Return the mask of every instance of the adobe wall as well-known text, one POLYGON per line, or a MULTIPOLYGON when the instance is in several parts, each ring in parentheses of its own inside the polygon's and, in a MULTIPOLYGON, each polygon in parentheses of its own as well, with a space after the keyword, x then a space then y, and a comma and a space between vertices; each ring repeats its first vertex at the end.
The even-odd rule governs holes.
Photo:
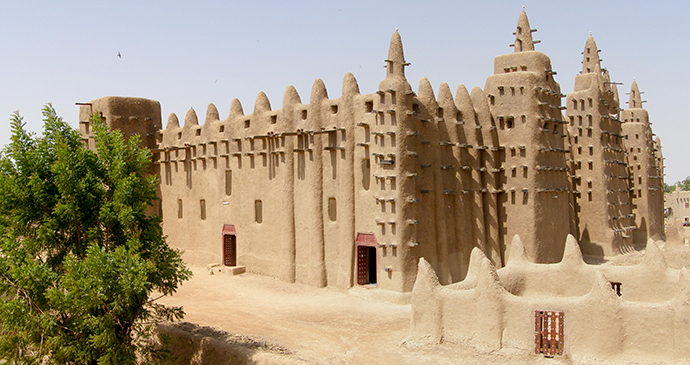
POLYGON ((162 126, 161 121, 160 102, 142 98, 130 97, 110 96, 97 99, 88 103, 81 104, 79 113, 80 131, 84 137, 89 140, 87 143, 89 148, 95 148, 93 137, 93 132, 90 125, 90 117, 95 112, 99 112, 102 119, 110 129, 118 129, 127 137, 134 135, 139 135, 143 145, 150 149, 155 149, 157 144, 156 137, 162 126))
POLYGON ((690 222, 690 191, 682 191, 678 185, 673 192, 664 194, 664 209, 669 220, 678 219, 682 222, 690 222))
POLYGON ((562 263, 539 265, 527 261, 519 239, 514 240, 512 249, 517 262, 510 262, 508 267, 496 271, 488 259, 478 249, 473 253, 470 271, 465 281, 447 286, 440 285, 433 270, 424 260, 420 260, 417 281, 413 291, 411 332, 405 343, 413 345, 436 344, 441 342, 468 343, 486 351, 494 351, 506 347, 535 354, 535 311, 553 311, 564 312, 563 334, 564 356, 575 361, 615 360, 656 361, 678 360, 690 356, 690 347, 687 341, 690 335, 690 322, 686 316, 690 311, 690 275, 686 269, 673 270, 662 267, 663 258, 654 243, 650 241, 646 261, 634 267, 610 267, 604 270, 584 264, 578 246, 573 237, 569 237, 562 263), (619 278, 623 280, 622 291, 624 296, 618 297, 608 282, 619 278), (633 301, 635 296, 652 300, 648 302, 633 301), (656 296, 646 296, 656 290, 664 294, 656 296), (651 283, 648 277, 660 275, 651 283), (640 273, 634 277, 627 276, 633 272, 640 273), (630 293, 626 300, 626 290, 630 293))

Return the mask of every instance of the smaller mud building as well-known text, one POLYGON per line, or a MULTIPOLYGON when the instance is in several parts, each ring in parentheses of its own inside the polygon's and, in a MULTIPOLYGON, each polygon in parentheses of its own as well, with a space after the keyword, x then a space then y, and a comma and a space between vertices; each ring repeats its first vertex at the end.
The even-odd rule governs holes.
MULTIPOLYGON (((80 107, 80 128, 90 146, 94 146, 88 120, 91 113, 100 112, 110 127, 122 130, 126 135, 139 134, 154 154, 154 171, 160 178, 160 199, 156 207, 171 245, 183 249, 187 263, 201 265, 216 263, 245 266, 248 271, 312 285, 347 288, 357 284, 377 284, 379 288, 410 293, 415 281, 418 260, 423 257, 436 270, 442 285, 460 281, 466 276, 472 249, 478 246, 497 267, 505 266, 512 236, 518 234, 524 243, 526 255, 533 262, 549 263, 560 262, 568 233, 580 239, 596 225, 597 236, 588 233, 583 247, 597 254, 616 254, 632 244, 632 217, 623 223, 618 207, 625 207, 632 214, 630 182, 626 176, 613 188, 599 182, 604 176, 592 177, 596 183, 584 186, 605 198, 597 201, 604 220, 588 223, 579 218, 582 183, 573 151, 579 144, 570 140, 578 118, 563 118, 562 94, 547 56, 535 50, 525 11, 519 17, 513 53, 498 57, 484 90, 477 87, 469 91, 461 83, 453 94, 448 84, 442 82, 437 96, 425 77, 414 92, 405 75, 406 60, 398 31, 391 37, 385 76, 375 93, 361 94, 355 77, 349 73, 344 78, 341 98, 329 99, 323 81, 316 79, 306 104, 291 85, 286 88, 281 109, 273 110, 264 92, 258 94, 252 113, 246 115, 238 100, 233 100, 229 117, 222 121, 214 104, 209 105, 202 125, 193 109, 188 110, 182 125, 174 113, 162 128, 159 102, 143 98, 104 97, 80 107)), ((607 95, 607 107, 598 109, 596 125, 586 118, 593 132, 587 145, 620 150, 619 163, 627 162, 620 127, 617 91, 603 82, 601 67, 582 71, 593 74, 587 86, 607 95), (615 139, 600 139, 601 133, 615 133, 615 139)), ((591 154, 595 164, 606 164, 606 157, 591 154)), ((627 175, 626 165, 622 165, 618 176, 627 175)))

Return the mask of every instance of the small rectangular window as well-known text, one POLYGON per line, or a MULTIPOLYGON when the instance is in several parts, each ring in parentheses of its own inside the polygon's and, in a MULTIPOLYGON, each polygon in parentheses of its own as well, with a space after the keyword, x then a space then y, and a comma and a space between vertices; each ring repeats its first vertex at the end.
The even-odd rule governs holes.
POLYGON ((255 221, 258 223, 262 223, 263 219, 262 210, 262 201, 260 200, 255 200, 255 221))
POLYGON ((332 105, 331 108, 331 113, 333 114, 337 114, 338 112, 338 105, 332 105))
POLYGON ((182 199, 178 199, 178 219, 182 219, 183 217, 183 204, 182 199))
POLYGON ((232 192, 232 170, 226 170, 225 173, 225 195, 230 196, 231 196, 232 192))
POLYGON ((365 111, 366 113, 370 113, 373 112, 373 101, 366 101, 365 104, 365 111))
POLYGON ((306 120, 308 115, 308 114, 307 110, 302 110, 301 114, 302 118, 302 120, 306 120))
POLYGON ((333 196, 328 199, 328 210, 329 220, 332 221, 336 221, 337 217, 337 205, 336 200, 333 196))
POLYGON ((201 220, 205 220, 206 218, 206 201, 203 199, 201 199, 200 202, 200 218, 201 220))
POLYGON ((276 124, 277 122, 277 115, 272 115, 271 118, 271 124, 276 124))

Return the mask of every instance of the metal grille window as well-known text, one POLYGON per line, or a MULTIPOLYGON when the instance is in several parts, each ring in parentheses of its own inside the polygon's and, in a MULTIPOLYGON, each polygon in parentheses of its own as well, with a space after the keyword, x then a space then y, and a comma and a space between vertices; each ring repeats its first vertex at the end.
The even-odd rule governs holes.
POLYGON ((535 354, 543 354, 546 356, 563 355, 564 342, 563 327, 564 312, 542 311, 535 311, 535 354))

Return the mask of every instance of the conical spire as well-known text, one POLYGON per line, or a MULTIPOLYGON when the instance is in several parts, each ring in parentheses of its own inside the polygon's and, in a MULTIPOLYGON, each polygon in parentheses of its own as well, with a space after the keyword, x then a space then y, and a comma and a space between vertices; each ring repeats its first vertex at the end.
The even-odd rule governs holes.
POLYGON ((401 37, 399 33, 396 29, 391 38, 387 62, 387 74, 389 75, 404 76, 404 66, 408 65, 405 62, 402 44, 401 37))
POLYGON ((599 52, 595 41, 592 35, 590 34, 586 41, 585 48, 583 54, 583 65, 582 74, 589 73, 595 73, 599 74, 601 71, 599 52))
POLYGON ((629 108, 642 108, 642 102, 639 90, 638 85, 635 80, 634 80, 631 87, 629 103, 629 108))
POLYGON ((198 120, 197 115, 194 109, 190 108, 187 112, 185 116, 185 121, 184 126, 194 126, 198 125, 198 120))
POLYGON ((515 35, 514 52, 530 51, 534 51, 534 42, 532 36, 532 30, 530 27, 528 19, 524 9, 520 14, 515 35))
POLYGON ((207 108, 206 116, 204 124, 205 123, 212 122, 220 120, 218 111, 216 107, 213 103, 210 103, 207 108))
POLYGON ((438 99, 438 104, 444 108, 449 108, 448 110, 454 112, 455 106, 452 93, 449 86, 446 82, 442 82, 439 88, 438 99))
POLYGON ((168 118, 166 128, 179 128, 179 120, 176 114, 175 113, 171 113, 168 118))
POLYGON ((271 108, 270 103, 266 95, 263 91, 260 91, 257 96, 255 102, 254 110, 253 114, 258 114, 264 112, 271 111, 271 108))
POLYGON ((428 107, 436 107, 436 101, 433 89, 429 81, 426 77, 422 77, 420 81, 417 94, 418 94, 418 99, 424 104, 428 107))
POLYGON ((244 116, 244 114, 242 106, 240 101, 236 98, 234 98, 231 103, 229 118, 232 118, 238 116, 244 116))
POLYGON ((352 73, 348 72, 344 77, 342 91, 342 95, 352 95, 359 94, 360 92, 358 84, 356 80, 356 79, 352 73))
POLYGON ((297 105, 301 104, 301 99, 297 91, 293 85, 289 85, 286 89, 284 93, 283 102, 283 106, 284 108, 291 105, 297 105))
POLYGON ((320 102, 325 99, 328 99, 328 94, 324 83, 321 78, 317 78, 314 82, 312 88, 310 98, 310 103, 320 102))

